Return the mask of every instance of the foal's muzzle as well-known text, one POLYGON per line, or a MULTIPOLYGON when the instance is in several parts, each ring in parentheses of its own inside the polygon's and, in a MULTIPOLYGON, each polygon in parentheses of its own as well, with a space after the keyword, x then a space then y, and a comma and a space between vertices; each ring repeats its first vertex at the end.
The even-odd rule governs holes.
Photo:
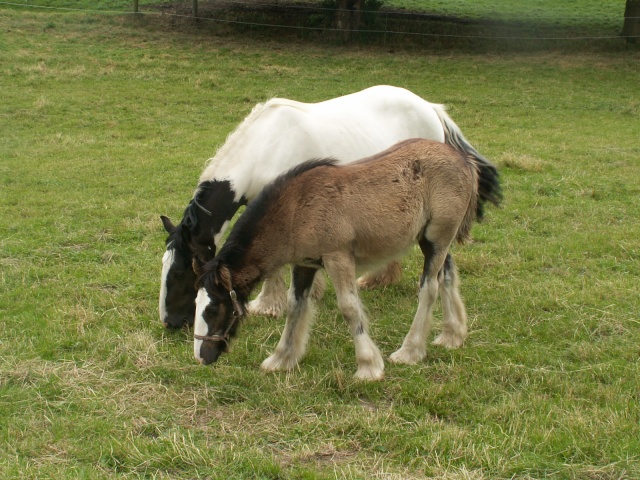
POLYGON ((203 365, 208 365, 217 361, 220 356, 226 349, 226 344, 221 341, 216 341, 204 340, 200 347, 200 363, 203 365))

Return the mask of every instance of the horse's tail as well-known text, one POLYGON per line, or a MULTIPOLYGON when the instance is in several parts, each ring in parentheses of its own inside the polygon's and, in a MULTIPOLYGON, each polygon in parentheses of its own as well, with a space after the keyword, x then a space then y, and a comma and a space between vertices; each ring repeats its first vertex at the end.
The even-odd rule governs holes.
POLYGON ((496 166, 479 153, 465 138, 460 129, 447 113, 443 105, 433 104, 432 105, 442 124, 445 137, 445 143, 450 145, 472 159, 475 164, 478 171, 478 198, 476 204, 476 219, 481 220, 483 216, 485 203, 490 202, 497 206, 500 205, 502 198, 502 192, 499 178, 499 174, 496 166))

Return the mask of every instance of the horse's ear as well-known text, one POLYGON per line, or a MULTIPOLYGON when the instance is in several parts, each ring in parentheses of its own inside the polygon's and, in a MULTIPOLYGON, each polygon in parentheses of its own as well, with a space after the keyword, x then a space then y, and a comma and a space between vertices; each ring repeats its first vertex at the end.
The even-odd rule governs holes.
POLYGON ((168 217, 161 215, 160 218, 166 231, 170 234, 174 232, 176 228, 168 217))
POLYGON ((228 291, 233 290, 232 282, 232 278, 230 270, 224 265, 220 265, 217 270, 215 274, 214 280, 215 284, 224 288, 228 291))

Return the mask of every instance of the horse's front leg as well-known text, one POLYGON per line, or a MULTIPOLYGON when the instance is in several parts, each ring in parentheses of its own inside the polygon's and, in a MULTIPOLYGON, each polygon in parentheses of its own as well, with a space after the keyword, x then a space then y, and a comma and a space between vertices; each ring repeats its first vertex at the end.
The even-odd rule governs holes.
POLYGON ((384 378, 384 363, 381 353, 368 334, 369 322, 359 297, 355 276, 355 261, 349 254, 332 254, 323 257, 324 266, 335 287, 339 309, 347 322, 354 341, 357 366, 355 378, 362 380, 380 380, 384 378))
POLYGON ((248 304, 248 312, 253 315, 258 315, 276 317, 282 316, 286 309, 287 303, 287 289, 284 278, 284 267, 277 270, 274 274, 266 279, 258 296, 248 304))
POLYGON ((290 370, 294 368, 305 353, 310 328, 314 315, 314 306, 310 296, 312 287, 317 270, 313 268, 296 266, 292 273, 292 287, 289 292, 287 317, 284 330, 274 353, 262 362, 261 368, 266 371, 290 370))

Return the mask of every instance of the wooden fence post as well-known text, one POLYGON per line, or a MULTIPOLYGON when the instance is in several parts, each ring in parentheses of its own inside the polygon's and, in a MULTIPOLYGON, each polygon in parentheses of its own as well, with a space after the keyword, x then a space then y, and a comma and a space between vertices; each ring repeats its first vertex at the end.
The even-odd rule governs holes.
POLYGON ((623 26, 622 35, 627 37, 627 43, 637 43, 640 39, 637 37, 640 36, 640 0, 626 0, 625 13, 625 17, 623 26))

